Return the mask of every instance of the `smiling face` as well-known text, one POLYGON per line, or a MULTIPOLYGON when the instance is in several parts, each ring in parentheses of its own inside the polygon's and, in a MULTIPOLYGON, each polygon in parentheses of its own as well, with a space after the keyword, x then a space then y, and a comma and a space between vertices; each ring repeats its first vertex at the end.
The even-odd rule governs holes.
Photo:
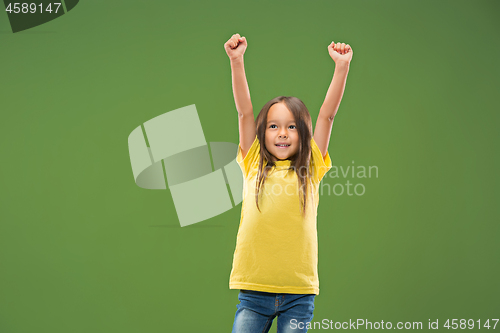
POLYGON ((265 134, 265 145, 267 150, 278 160, 286 160, 296 154, 299 149, 299 135, 295 120, 292 113, 288 109, 284 103, 276 103, 271 106, 267 115, 267 122, 265 134))

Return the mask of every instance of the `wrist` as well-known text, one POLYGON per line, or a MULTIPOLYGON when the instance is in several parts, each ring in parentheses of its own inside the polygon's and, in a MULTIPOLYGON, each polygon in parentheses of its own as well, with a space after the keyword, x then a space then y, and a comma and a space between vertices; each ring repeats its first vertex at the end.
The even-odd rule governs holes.
POLYGON ((336 67, 345 68, 349 68, 350 63, 349 61, 345 61, 337 60, 339 61, 335 62, 335 67, 338 68, 336 67))
POLYGON ((230 58, 231 65, 232 64, 236 65, 243 64, 243 55, 239 56, 238 56, 234 58, 230 58))

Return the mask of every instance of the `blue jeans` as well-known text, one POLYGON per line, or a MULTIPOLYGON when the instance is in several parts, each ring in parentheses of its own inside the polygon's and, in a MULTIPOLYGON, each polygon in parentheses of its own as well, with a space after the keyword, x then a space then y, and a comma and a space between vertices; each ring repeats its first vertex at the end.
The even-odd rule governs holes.
POLYGON ((302 333, 307 332, 307 324, 312 320, 313 316, 315 294, 304 294, 272 293, 249 290, 240 290, 238 297, 240 303, 238 304, 233 325, 232 333, 267 333, 272 325, 273 320, 277 315, 277 333, 302 333))

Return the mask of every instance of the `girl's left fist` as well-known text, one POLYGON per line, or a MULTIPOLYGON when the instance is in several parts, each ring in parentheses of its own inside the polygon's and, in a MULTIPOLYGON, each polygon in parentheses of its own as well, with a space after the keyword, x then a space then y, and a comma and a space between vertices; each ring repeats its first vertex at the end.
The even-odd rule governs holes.
POLYGON ((336 64, 339 60, 341 62, 345 62, 349 63, 352 59, 353 54, 353 50, 349 44, 341 43, 334 43, 332 40, 332 43, 328 46, 328 50, 331 57, 335 62, 336 64))

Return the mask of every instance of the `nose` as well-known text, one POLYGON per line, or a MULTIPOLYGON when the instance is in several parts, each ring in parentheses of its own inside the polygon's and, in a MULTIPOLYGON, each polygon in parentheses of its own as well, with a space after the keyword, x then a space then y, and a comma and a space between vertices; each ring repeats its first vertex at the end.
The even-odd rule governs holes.
POLYGON ((283 139, 287 137, 287 133, 285 128, 282 128, 279 133, 279 135, 278 135, 280 139, 283 139))

